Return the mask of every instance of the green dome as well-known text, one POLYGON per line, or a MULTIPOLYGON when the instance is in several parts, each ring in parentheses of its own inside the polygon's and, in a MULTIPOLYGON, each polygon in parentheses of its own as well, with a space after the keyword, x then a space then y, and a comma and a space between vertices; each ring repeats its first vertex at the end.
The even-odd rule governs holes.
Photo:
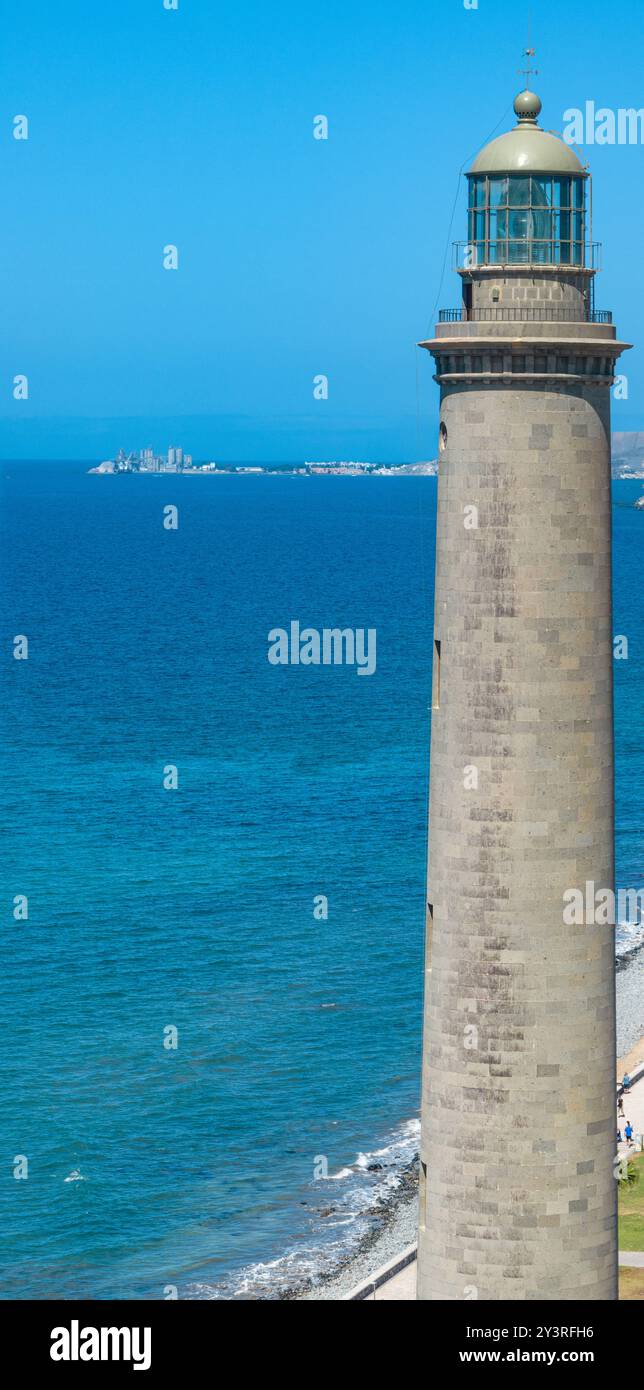
POLYGON ((574 150, 559 137, 543 130, 537 125, 537 117, 541 110, 541 101, 537 95, 526 90, 515 98, 514 109, 519 119, 515 128, 489 142, 478 155, 468 172, 472 175, 481 174, 541 173, 577 175, 584 174, 584 167, 574 150))

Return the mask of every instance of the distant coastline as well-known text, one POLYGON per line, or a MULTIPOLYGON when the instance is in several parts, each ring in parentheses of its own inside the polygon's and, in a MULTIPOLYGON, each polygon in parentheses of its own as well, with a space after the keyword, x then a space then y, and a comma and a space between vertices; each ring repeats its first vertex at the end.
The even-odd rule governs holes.
POLYGON ((410 476, 425 475, 436 476, 438 472, 438 460, 393 464, 350 461, 319 461, 287 466, 270 464, 244 465, 205 463, 164 463, 159 466, 151 466, 138 460, 122 459, 118 458, 114 460, 107 460, 87 471, 91 474, 149 474, 159 476, 175 475, 204 477, 231 476, 329 476, 410 476))
MULTIPOLYGON (((196 461, 180 447, 170 447, 165 455, 158 455, 150 447, 127 453, 121 448, 114 458, 105 460, 86 471, 91 474, 150 474, 164 476, 168 474, 197 477, 244 476, 389 476, 396 477, 426 475, 437 476, 439 469, 438 459, 398 463, 355 460, 306 460, 298 464, 248 463, 219 463, 212 460, 196 461)), ((612 434, 612 480, 644 480, 644 431, 619 431, 612 434)))

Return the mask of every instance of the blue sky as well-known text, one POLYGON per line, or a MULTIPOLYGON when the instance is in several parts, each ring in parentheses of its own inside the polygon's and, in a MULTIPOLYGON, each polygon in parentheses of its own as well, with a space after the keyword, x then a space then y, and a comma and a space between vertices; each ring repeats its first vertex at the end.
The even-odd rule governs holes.
MULTIPOLYGON (((305 4, 179 0, 178 12, 165 11, 162 0, 2 2, 0 158, 4 194, 0 366, 0 457, 107 457, 118 447, 182 445, 197 456, 221 459, 422 458, 435 456, 437 400, 429 359, 413 346, 430 328, 432 307, 456 306, 460 287, 448 261, 440 286, 445 243, 466 236, 463 189, 449 230, 459 168, 498 126, 510 126, 530 8, 545 128, 562 129, 566 107, 642 107, 641 4, 625 0, 609 25, 604 0, 507 4, 507 0, 484 0, 467 10, 462 0, 305 4), (29 401, 13 401, 12 382, 17 372, 29 375, 29 401), (162 270, 162 249, 169 242, 179 246, 179 271, 162 270), (29 116, 30 140, 15 141, 11 125, 16 114, 29 116), (313 376, 329 376, 329 400, 313 401, 313 376), (313 117, 328 116, 329 140, 313 140, 313 117)), ((588 148, 594 180, 594 236, 604 244, 604 270, 597 282, 596 306, 614 309, 621 337, 639 339, 644 293, 638 271, 644 208, 643 147, 637 145, 588 148)), ((629 399, 614 404, 614 429, 644 429, 641 353, 628 354, 629 399)))

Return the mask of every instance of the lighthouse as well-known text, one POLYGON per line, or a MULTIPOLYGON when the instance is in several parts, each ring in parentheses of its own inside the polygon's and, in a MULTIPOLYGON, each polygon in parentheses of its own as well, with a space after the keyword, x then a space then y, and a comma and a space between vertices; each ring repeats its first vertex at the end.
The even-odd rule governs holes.
POLYGON ((613 733, 611 590, 610 400, 617 358, 628 344, 618 341, 610 312, 594 308, 599 249, 592 241, 591 177, 572 147, 540 126, 541 100, 527 88, 515 99, 516 127, 487 144, 468 171, 468 240, 455 250, 463 304, 442 312, 433 338, 421 344, 432 354, 441 397, 434 634, 418 1273, 419 1300, 611 1300, 617 1297, 614 932, 601 913, 567 921, 571 892, 593 884, 598 895, 614 887, 613 733))

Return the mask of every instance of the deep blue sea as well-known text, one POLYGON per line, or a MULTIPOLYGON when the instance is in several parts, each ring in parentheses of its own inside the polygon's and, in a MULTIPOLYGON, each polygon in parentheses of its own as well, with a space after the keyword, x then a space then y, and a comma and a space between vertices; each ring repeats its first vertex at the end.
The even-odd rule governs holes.
MULTIPOLYGON (((2 826, 4 920, 0 1004, 4 1028, 0 1295, 5 1298, 164 1298, 170 1285, 184 1298, 276 1296, 296 1278, 323 1268, 367 1229, 373 1208, 415 1149, 418 1110, 436 479, 357 478, 89 476, 83 463, 0 464, 3 632, 2 826), (377 673, 359 678, 354 667, 270 666, 267 633, 294 620, 311 627, 376 628, 377 673), (167 503, 179 505, 179 531, 165 531, 161 517, 167 503), (12 659, 12 638, 29 636, 29 660, 12 659), (29 896, 28 921, 11 916, 15 894, 29 896), (164 790, 163 770, 177 765, 179 789, 164 790), (316 896, 328 897, 328 920, 313 916, 316 896), (28 1180, 12 1176, 18 1155, 28 1159, 28 1180), (163 1046, 171 1027, 179 1030, 176 1050, 163 1046)), ((643 484, 615 484, 615 631, 629 636, 629 660, 616 663, 618 882, 644 884, 644 836, 641 829, 644 622, 641 603, 644 515, 631 507, 643 484)))

